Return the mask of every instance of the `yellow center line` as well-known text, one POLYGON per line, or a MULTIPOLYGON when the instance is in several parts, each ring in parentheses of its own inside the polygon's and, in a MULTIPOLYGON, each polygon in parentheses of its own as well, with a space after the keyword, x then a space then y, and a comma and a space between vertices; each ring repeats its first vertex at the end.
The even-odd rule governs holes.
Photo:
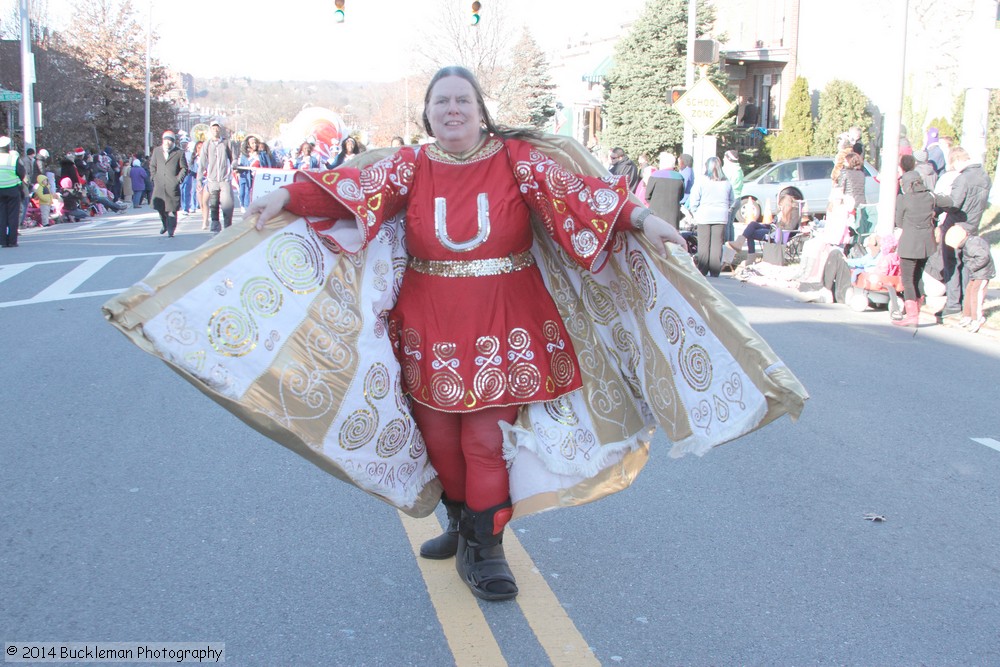
POLYGON ((507 663, 478 603, 456 572, 454 559, 434 560, 419 557, 419 547, 425 541, 441 534, 441 525, 434 516, 418 520, 399 511, 400 519, 406 531, 435 609, 451 651, 458 667, 506 667, 507 663))
POLYGON ((504 537, 504 549, 518 584, 519 592, 517 600, 528 623, 554 667, 600 667, 600 663, 593 654, 588 644, 571 619, 560 604, 556 596, 512 530, 508 530, 504 537))
MULTIPOLYGON (((423 542, 440 535, 441 527, 435 516, 417 520, 399 511, 400 519, 407 533, 434 607, 458 667, 506 666, 507 663, 476 599, 459 578, 452 559, 438 561, 421 558, 418 549, 423 542)), ((554 667, 600 667, 589 646, 565 611, 513 531, 508 529, 504 536, 504 549, 519 587, 518 603, 527 622, 554 667)))

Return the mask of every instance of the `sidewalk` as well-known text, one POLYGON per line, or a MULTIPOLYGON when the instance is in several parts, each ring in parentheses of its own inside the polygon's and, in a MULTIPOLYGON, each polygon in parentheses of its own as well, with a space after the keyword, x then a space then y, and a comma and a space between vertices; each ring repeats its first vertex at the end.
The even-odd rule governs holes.
MULTIPOLYGON (((753 265, 751 270, 739 268, 728 276, 738 281, 758 286, 775 288, 785 291, 791 296, 798 293, 798 281, 796 277, 800 269, 799 265, 779 266, 760 261, 753 265)), ((987 320, 986 324, 974 335, 984 336, 1000 342, 1000 279, 995 279, 989 283, 985 309, 987 320)), ((959 330, 960 315, 954 315, 943 318, 938 317, 938 324, 947 327, 959 330)), ((922 313, 921 323, 933 314, 925 309, 922 313)), ((846 304, 829 304, 840 307, 846 307, 846 304)), ((891 323, 886 316, 886 325, 891 323)), ((876 310, 870 307, 867 312, 876 310)))

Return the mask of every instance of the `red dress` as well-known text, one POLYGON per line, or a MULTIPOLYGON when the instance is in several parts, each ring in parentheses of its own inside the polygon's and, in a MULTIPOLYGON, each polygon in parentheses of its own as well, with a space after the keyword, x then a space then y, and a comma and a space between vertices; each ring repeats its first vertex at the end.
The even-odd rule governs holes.
POLYGON ((382 222, 406 207, 406 242, 409 260, 395 307, 388 315, 390 336, 403 373, 403 388, 418 402, 446 412, 468 412, 490 407, 549 401, 582 387, 577 357, 564 324, 530 252, 533 240, 530 215, 533 211, 570 259, 591 270, 599 269, 604 250, 617 228, 632 229, 626 221, 631 210, 623 177, 593 178, 571 174, 525 141, 490 137, 474 154, 461 161, 431 144, 418 151, 405 147, 387 159, 360 170, 345 165, 333 171, 297 174, 298 182, 288 187, 292 198, 286 209, 310 219, 310 224, 323 239, 336 220, 356 216, 368 242, 378 231, 382 222))

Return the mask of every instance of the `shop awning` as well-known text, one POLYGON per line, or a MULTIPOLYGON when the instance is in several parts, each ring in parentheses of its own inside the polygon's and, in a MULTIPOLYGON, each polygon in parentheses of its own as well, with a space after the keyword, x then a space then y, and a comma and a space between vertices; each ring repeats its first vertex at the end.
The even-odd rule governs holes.
POLYGON ((603 83, 614 64, 613 56, 606 56, 590 73, 583 75, 582 80, 592 84, 598 84, 603 83))

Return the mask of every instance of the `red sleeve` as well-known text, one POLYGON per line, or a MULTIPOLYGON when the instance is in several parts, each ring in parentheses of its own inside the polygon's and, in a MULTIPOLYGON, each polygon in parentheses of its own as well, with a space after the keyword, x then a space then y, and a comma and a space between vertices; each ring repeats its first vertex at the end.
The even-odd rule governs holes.
POLYGON ((626 201, 615 225, 615 231, 637 231, 632 222, 632 215, 635 209, 646 208, 631 201, 626 201))
POLYGON ((347 209, 323 187, 311 180, 300 180, 283 187, 290 194, 290 200, 285 209, 299 216, 313 218, 339 219, 353 217, 354 214, 347 209))
POLYGON ((624 176, 590 177, 571 172, 527 142, 513 139, 506 141, 520 191, 526 203, 541 219, 550 235, 580 266, 591 271, 600 270, 607 258, 606 247, 622 223, 631 226, 629 222, 617 222, 628 204, 628 191, 624 176))
POLYGON ((345 165, 329 171, 298 171, 294 182, 284 188, 290 193, 290 201, 285 208, 295 214, 306 218, 312 229, 335 245, 340 245, 333 239, 332 230, 338 220, 356 218, 362 249, 377 234, 383 223, 397 214, 406 204, 412 184, 416 154, 412 148, 404 147, 392 155, 360 169, 345 165))

